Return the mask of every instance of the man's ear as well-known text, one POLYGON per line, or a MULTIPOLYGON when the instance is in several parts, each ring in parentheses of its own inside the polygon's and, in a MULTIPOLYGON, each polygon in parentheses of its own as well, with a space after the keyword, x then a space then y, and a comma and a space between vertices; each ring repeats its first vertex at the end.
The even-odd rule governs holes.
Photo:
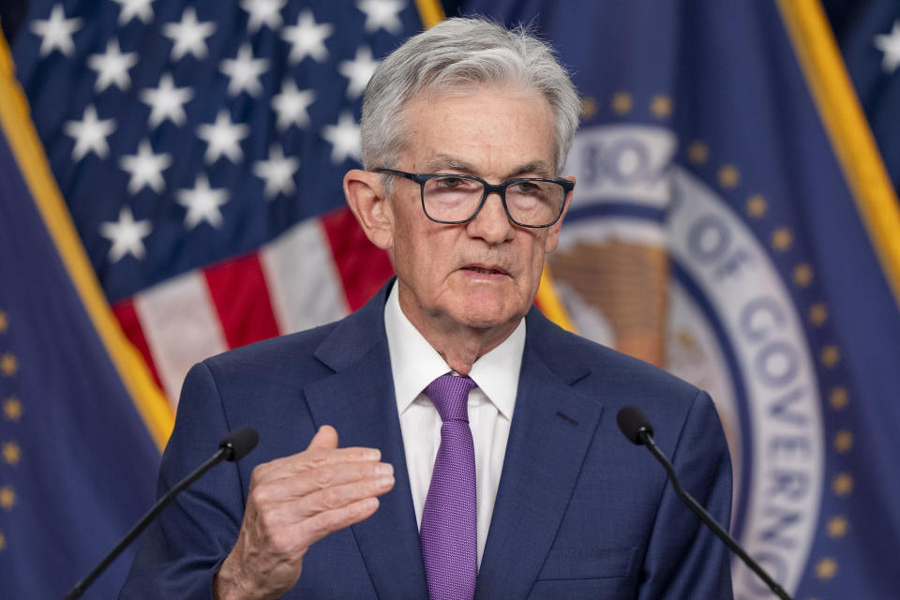
MULTIPOLYGON (((563 212, 559 219, 554 225, 549 228, 548 234, 545 240, 545 253, 553 252, 558 246, 561 226, 570 205, 574 192, 574 187, 573 191, 569 192, 566 197, 563 212)), ((574 176, 568 176, 563 179, 570 180, 574 185, 576 181, 574 176)))
POLYGON ((373 172, 355 169, 346 173, 343 182, 343 187, 347 203, 369 240, 378 247, 387 251, 391 250, 393 243, 393 215, 382 184, 381 175, 373 172))

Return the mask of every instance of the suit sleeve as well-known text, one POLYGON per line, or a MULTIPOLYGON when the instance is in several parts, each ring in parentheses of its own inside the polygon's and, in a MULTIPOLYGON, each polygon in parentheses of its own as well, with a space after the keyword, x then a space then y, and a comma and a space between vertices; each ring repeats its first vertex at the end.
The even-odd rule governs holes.
MULTIPOLYGON (((232 549, 241 526, 244 502, 241 483, 235 463, 226 462, 218 465, 180 494, 160 515, 142 536, 138 552, 125 585, 119 596, 121 600, 172 598, 206 600, 212 598, 212 580, 221 562, 232 549)), ((217 387, 208 366, 201 363, 191 369, 183 386, 175 427, 162 458, 159 478, 158 497, 162 495, 215 452, 221 439, 230 429, 224 414, 217 387)))
MULTIPOLYGON (((639 595, 640 600, 733 599, 729 550, 678 498, 671 483, 667 483, 660 502, 644 563, 643 573, 644 579, 639 595)), ((705 392, 699 392, 691 406, 671 459, 682 486, 720 523, 727 528, 730 522, 732 487, 731 462, 722 426, 711 399, 705 392)))

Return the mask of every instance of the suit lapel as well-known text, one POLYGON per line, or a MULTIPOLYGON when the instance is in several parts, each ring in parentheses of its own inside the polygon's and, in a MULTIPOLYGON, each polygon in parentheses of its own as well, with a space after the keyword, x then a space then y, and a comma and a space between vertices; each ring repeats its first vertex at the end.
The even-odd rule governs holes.
POLYGON ((590 371, 580 364, 576 355, 564 356, 558 353, 566 344, 555 344, 553 326, 533 314, 528 321, 528 335, 513 420, 489 534, 478 577, 476 598, 525 598, 534 582, 554 539, 581 470, 584 458, 593 438, 602 410, 600 402, 580 395, 571 385, 590 371), (536 350, 542 347, 550 347, 557 353, 550 364, 536 350))
POLYGON ((424 598, 428 594, 399 421, 394 394, 389 355, 383 324, 384 289, 380 301, 376 298, 341 324, 318 349, 317 357, 336 371, 332 376, 318 381, 305 388, 306 399, 316 426, 330 424, 338 430, 341 447, 362 446, 380 448, 384 461, 393 464, 395 471, 395 488, 381 497, 379 510, 370 518, 351 527, 378 596, 384 598, 424 598))

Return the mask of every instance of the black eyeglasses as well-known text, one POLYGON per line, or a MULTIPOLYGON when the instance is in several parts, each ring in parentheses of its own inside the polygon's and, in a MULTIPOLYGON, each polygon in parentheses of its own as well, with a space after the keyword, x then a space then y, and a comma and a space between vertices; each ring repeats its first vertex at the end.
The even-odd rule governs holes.
POLYGON ((484 205, 489 195, 493 193, 498 193, 509 220, 519 226, 529 228, 544 228, 555 224, 562 215, 567 194, 574 188, 574 184, 566 179, 518 178, 493 185, 476 176, 457 174, 415 174, 387 168, 377 168, 372 171, 403 177, 419 184, 421 189, 421 199, 424 212, 430 220, 443 224, 462 224, 473 220, 484 205))

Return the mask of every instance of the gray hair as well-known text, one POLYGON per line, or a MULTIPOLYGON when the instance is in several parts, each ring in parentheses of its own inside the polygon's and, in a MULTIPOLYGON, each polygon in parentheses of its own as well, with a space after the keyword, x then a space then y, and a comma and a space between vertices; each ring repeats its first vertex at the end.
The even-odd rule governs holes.
POLYGON ((482 85, 517 86, 543 94, 555 115, 557 176, 563 167, 578 123, 581 106, 577 93, 565 69, 557 62, 553 49, 521 26, 512 30, 481 18, 451 18, 409 39, 380 63, 367 86, 362 110, 361 131, 362 160, 365 168, 393 167, 406 144, 403 110, 410 101, 422 95, 463 90, 482 85))

